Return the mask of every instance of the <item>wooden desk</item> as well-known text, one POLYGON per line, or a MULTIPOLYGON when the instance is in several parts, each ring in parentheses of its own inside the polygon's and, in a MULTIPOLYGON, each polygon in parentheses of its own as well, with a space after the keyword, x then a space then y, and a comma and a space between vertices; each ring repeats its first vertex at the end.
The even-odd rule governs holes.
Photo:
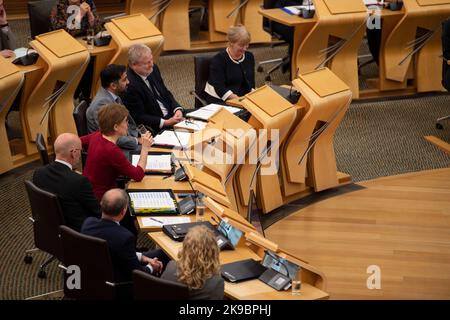
MULTIPOLYGON (((302 283, 302 294, 298 296, 293 296, 290 291, 277 291, 259 280, 255 279, 254 280, 246 281, 239 283, 232 283, 225 281, 225 296, 231 299, 248 300, 303 300, 326 299, 330 296, 325 292, 307 283, 302 283)), ((260 262, 262 258, 249 247, 244 244, 233 250, 225 250, 220 252, 220 263, 224 264, 251 258, 260 262)), ((171 258, 178 261, 178 252, 182 246, 182 242, 177 242, 169 238, 162 232, 152 232, 147 235, 171 258)))

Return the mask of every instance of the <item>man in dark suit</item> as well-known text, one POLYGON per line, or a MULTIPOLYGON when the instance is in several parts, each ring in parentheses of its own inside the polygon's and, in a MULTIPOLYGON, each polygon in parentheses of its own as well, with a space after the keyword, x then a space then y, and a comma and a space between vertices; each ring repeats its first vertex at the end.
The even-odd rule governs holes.
MULTIPOLYGON (((92 101, 86 113, 87 121, 87 125, 89 133, 93 133, 99 129, 98 118, 97 114, 100 108, 108 104, 115 103, 124 105, 120 96, 126 91, 129 83, 125 66, 121 65, 110 64, 100 73, 101 87, 92 101)), ((129 115, 128 120, 128 134, 125 136, 121 136, 117 141, 117 145, 122 149, 140 151, 140 141, 136 124, 133 118, 129 115)))
POLYGON ((56 156, 55 161, 43 167, 38 168, 34 173, 33 178, 33 183, 40 188, 57 195, 63 211, 64 218, 66 225, 77 231, 81 230, 81 226, 87 216, 94 216, 99 217, 101 212, 99 204, 94 195, 89 180, 84 176, 73 171, 79 164, 82 149, 80 140, 76 135, 69 133, 63 133, 55 139, 54 148, 56 156))
POLYGON ((128 230, 119 224, 126 214, 128 205, 128 197, 124 190, 118 189, 111 189, 105 193, 101 201, 102 216, 101 219, 90 217, 84 221, 81 231, 84 234, 104 239, 107 243, 111 257, 114 270, 114 280, 117 282, 130 281, 132 278, 132 271, 136 269, 156 275, 159 275, 163 270, 164 265, 170 260, 161 250, 154 250, 143 253, 136 252, 135 245, 135 236, 128 230))
POLYGON ((175 124, 183 120, 183 109, 175 99, 172 94, 165 85, 158 67, 153 62, 153 56, 150 48, 142 44, 137 44, 130 47, 128 54, 128 75, 129 85, 123 99, 125 105, 129 110, 131 115, 137 123, 141 123, 152 128, 155 134, 165 127, 171 127, 175 124))

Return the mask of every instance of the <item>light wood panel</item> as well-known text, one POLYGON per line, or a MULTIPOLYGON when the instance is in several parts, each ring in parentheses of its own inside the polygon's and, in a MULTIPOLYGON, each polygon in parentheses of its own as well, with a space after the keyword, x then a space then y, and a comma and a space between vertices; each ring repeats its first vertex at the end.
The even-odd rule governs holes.
POLYGON ((364 189, 327 199, 309 206, 270 227, 266 232, 267 237, 289 251, 303 258, 321 270, 327 278, 327 289, 331 299, 450 299, 450 169, 439 169, 378 179, 359 183, 364 189), (381 269, 381 290, 367 290, 366 283, 369 275, 366 271, 369 265, 378 265, 381 269))

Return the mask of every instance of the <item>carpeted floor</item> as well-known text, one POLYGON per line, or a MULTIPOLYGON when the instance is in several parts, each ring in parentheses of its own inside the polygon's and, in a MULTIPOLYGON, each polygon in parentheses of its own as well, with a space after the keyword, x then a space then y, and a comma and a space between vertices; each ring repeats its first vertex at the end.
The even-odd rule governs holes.
MULTIPOLYGON (((358 102, 352 104, 335 136, 335 146, 338 169, 352 175, 354 182, 407 172, 450 166, 450 158, 424 140, 423 135, 435 135, 449 142, 450 124, 445 126, 445 130, 440 131, 435 129, 435 118, 450 113, 450 95, 438 94, 430 94, 400 99, 371 102, 358 102)), ((48 279, 42 280, 37 278, 38 264, 44 260, 44 254, 40 253, 32 254, 35 258, 32 265, 23 264, 24 251, 33 247, 33 235, 31 222, 27 218, 31 215, 23 181, 31 176, 32 171, 38 164, 34 163, 0 176, 0 261, 0 299, 20 299, 60 289, 60 273, 55 262, 48 267, 48 279)), ((193 106, 193 99, 188 92, 193 89, 193 54, 172 54, 162 56, 158 62, 167 86, 171 89, 178 101, 185 107, 193 106)), ((257 61, 284 56, 286 47, 271 48, 267 46, 251 47, 257 61)), ((278 211, 264 223, 268 225, 305 205, 306 201, 296 202, 278 211)), ((273 74, 273 83, 279 84, 288 83, 288 75, 278 71, 273 74)), ((10 127, 17 130, 17 114, 12 113, 8 120, 10 127)), ((264 76, 257 73, 257 86, 264 84, 264 76)), ((151 245, 145 237, 140 237, 139 244, 146 246, 151 245)), ((370 74, 377 71, 374 66, 368 66, 364 72, 370 74)), ((328 191, 319 196, 332 196, 334 191, 328 191)), ((343 190, 350 192, 358 187, 354 185, 343 190)), ((26 29, 26 25, 17 26, 26 29)))

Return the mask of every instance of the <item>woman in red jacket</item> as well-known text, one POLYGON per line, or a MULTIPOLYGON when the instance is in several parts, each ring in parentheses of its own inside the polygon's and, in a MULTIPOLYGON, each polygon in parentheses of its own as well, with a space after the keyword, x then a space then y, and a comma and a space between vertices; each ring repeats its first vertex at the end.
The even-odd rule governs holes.
POLYGON ((82 137, 81 138, 83 149, 88 151, 88 155, 86 163, 82 174, 87 177, 92 185, 95 196, 100 201, 106 191, 117 187, 116 179, 121 175, 126 176, 136 181, 141 181, 144 176, 148 152, 154 140, 148 132, 140 138, 142 145, 140 157, 139 161, 136 167, 131 164, 122 151, 116 144, 119 137, 127 135, 128 129, 128 111, 124 106, 117 104, 110 104, 101 108, 98 112, 99 131, 82 137))

